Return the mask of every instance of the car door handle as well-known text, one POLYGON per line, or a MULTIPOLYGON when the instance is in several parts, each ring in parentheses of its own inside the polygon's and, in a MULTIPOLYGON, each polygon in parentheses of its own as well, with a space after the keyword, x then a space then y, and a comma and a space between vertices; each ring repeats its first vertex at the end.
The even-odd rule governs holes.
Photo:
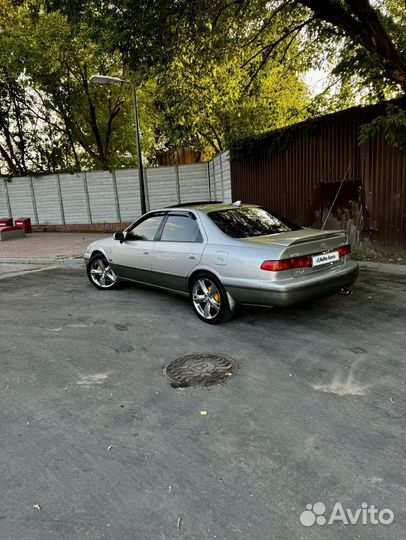
POLYGON ((196 258, 196 256, 192 254, 190 254, 186 257, 191 260, 195 260, 196 258))
POLYGON ((148 251, 144 251, 143 254, 146 255, 150 255, 150 252, 148 251))

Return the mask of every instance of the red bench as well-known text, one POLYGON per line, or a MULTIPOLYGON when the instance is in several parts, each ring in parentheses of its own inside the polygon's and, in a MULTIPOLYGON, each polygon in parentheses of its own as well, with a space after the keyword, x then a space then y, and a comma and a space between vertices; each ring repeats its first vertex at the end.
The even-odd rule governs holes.
POLYGON ((0 227, 0 241, 2 241, 23 237, 25 236, 25 232, 23 228, 19 227, 7 226, 5 227, 0 227))
POLYGON ((25 217, 23 217, 15 220, 15 226, 24 229, 25 233, 31 233, 32 231, 30 218, 25 217))
POLYGON ((0 228, 5 227, 13 227, 13 220, 10 218, 0 218, 0 228))

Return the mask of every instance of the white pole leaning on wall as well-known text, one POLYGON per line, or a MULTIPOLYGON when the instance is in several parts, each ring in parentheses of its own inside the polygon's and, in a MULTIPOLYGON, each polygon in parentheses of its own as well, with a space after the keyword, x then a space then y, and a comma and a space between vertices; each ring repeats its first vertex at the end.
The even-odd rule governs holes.
POLYGON ((91 211, 89 194, 88 187, 86 172, 83 172, 83 180, 85 197, 87 208, 89 223, 92 224, 92 216, 91 211))
POLYGON ((58 199, 59 201, 60 210, 62 222, 63 225, 66 225, 65 212, 64 213, 63 199, 62 195, 61 184, 59 174, 56 174, 57 182, 58 199))
POLYGON ((33 183, 33 179, 31 175, 29 178, 30 189, 31 193, 32 204, 34 213, 34 218, 36 222, 36 224, 39 224, 38 214, 36 201, 33 183))
POLYGON ((4 190, 7 208, 8 208, 8 217, 12 219, 13 219, 9 195, 7 184, 7 180, 5 179, 3 179, 4 185, 4 190))
POLYGON ((116 175, 114 170, 112 170, 111 173, 112 181, 113 185, 113 189, 115 201, 117 220, 117 222, 120 223, 122 222, 121 215, 119 200, 116 175))

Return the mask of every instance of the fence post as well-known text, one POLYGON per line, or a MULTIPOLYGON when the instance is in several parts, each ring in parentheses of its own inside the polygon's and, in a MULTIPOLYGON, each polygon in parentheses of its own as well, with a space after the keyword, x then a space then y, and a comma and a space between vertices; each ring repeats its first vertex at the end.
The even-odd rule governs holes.
POLYGON ((83 173, 83 181, 84 185, 85 197, 88 213, 89 223, 92 224, 92 218, 91 211, 89 194, 88 190, 88 186, 86 172, 85 170, 83 173))
POLYGON ((114 168, 111 172, 112 178, 114 195, 115 199, 117 219, 120 224, 122 222, 121 218, 121 214, 119 201, 117 185, 117 181, 116 176, 114 168))
POLYGON ((208 185, 209 198, 210 202, 212 200, 211 195, 211 186, 210 169, 210 162, 207 162, 207 169, 206 173, 208 185))
POLYGON ((180 183, 179 178, 179 174, 178 155, 178 151, 176 148, 175 155, 175 165, 174 163, 175 171, 175 178, 176 192, 177 204, 180 204, 181 202, 180 183))
POLYGON ((66 225, 65 215, 64 210, 62 193, 61 188, 61 186, 59 174, 56 174, 57 179, 57 183, 58 197, 61 215, 63 225, 66 225))
POLYGON ((38 214, 36 201, 35 196, 34 188, 33 185, 33 181, 32 176, 29 177, 31 194, 33 208, 35 221, 36 221, 36 224, 39 224, 38 214))
POLYGON ((7 183, 6 179, 3 179, 4 185, 4 189, 6 201, 7 206, 9 215, 8 217, 12 219, 13 218, 10 201, 9 194, 8 190, 7 183))
POLYGON ((224 202, 224 184, 223 171, 222 152, 221 152, 218 157, 219 158, 220 170, 221 192, 222 190, 222 202, 224 202))
POLYGON ((215 158, 213 158, 212 162, 211 160, 212 168, 212 173, 214 192, 214 200, 217 200, 217 190, 216 173, 215 162, 215 158))

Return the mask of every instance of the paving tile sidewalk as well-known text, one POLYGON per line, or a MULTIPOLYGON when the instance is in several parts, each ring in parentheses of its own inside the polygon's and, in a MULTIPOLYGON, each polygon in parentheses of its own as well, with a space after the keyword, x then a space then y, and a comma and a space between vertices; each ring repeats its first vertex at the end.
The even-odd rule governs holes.
POLYGON ((16 262, 29 261, 67 259, 82 257, 88 244, 94 241, 108 236, 108 233, 50 233, 35 233, 29 234, 22 238, 4 241, 0 242, 0 262, 9 262, 14 259, 16 262))
MULTIPOLYGON (((0 242, 0 263, 29 263, 33 264, 76 263, 81 264, 81 261, 77 259, 82 257, 88 244, 98 239, 108 237, 110 233, 84 233, 42 232, 40 233, 33 233, 21 238, 0 242)), ((406 266, 402 265, 359 261, 360 269, 384 273, 397 274, 406 274, 406 266)))

